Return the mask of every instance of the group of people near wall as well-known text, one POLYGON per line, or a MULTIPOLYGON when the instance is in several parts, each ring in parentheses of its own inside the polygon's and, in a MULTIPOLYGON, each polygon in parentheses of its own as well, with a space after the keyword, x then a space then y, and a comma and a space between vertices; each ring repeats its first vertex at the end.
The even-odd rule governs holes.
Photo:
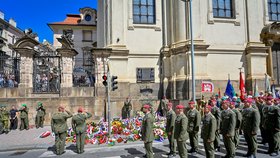
MULTIPOLYGON (((0 134, 4 133, 8 134, 10 131, 11 130, 16 130, 18 127, 18 121, 20 118, 20 125, 19 129, 22 130, 29 130, 29 122, 28 115, 29 109, 26 104, 22 104, 19 110, 13 105, 9 112, 6 106, 7 105, 1 105, 0 108, 0 134)), ((42 102, 39 102, 38 101, 36 110, 37 112, 36 116, 35 121, 36 128, 43 128, 44 124, 45 114, 46 116, 46 110, 43 106, 42 102)))

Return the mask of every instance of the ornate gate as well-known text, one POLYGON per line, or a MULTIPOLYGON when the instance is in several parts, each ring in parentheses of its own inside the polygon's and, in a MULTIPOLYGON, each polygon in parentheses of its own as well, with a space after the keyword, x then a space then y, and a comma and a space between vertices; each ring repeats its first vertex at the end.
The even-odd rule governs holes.
POLYGON ((41 49, 34 55, 33 66, 33 92, 36 93, 58 93, 60 92, 61 74, 60 56, 59 55, 58 56, 56 51, 48 49, 41 49))

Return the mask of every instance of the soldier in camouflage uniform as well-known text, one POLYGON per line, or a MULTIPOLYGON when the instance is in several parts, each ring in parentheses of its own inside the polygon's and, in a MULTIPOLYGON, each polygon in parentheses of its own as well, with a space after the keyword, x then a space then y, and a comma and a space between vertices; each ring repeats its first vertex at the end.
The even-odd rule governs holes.
POLYGON ((166 116, 167 110, 168 106, 167 108, 169 101, 166 97, 167 96, 163 96, 163 97, 160 101, 160 103, 158 107, 157 112, 160 116, 166 116))
POLYGON ((145 114, 144 119, 143 117, 142 125, 141 129, 142 139, 144 142, 145 149, 146 151, 146 155, 143 156, 147 158, 152 158, 154 157, 153 154, 152 144, 154 139, 153 126, 154 120, 155 122, 154 117, 151 113, 150 110, 151 110, 151 106, 147 104, 146 103, 143 107, 143 111, 145 114))
POLYGON ((187 114, 188 122, 188 127, 187 127, 190 140, 191 149, 187 152, 194 154, 193 155, 197 154, 198 150, 198 136, 199 128, 201 120, 201 116, 197 109, 195 107, 195 102, 191 101, 189 103, 189 109, 190 109, 187 114))
POLYGON ((167 123, 166 124, 166 132, 168 136, 170 152, 166 155, 169 155, 169 157, 175 157, 176 155, 176 148, 174 136, 175 124, 176 115, 172 108, 173 106, 173 104, 172 103, 168 103, 167 109, 168 109, 166 116, 167 123))
POLYGON ((124 105, 122 109, 122 119, 126 119, 131 117, 130 116, 132 108, 131 100, 127 97, 125 103, 124 101, 124 105))
POLYGON ((35 121, 36 124, 36 128, 40 128, 39 127, 43 128, 44 122, 44 118, 46 114, 46 112, 45 108, 44 108, 42 103, 40 102, 38 102, 38 107, 36 109, 37 113, 35 121))
POLYGON ((221 113, 220 108, 215 105, 217 104, 215 100, 211 100, 210 103, 211 108, 212 106, 211 112, 215 118, 217 122, 217 124, 216 122, 217 128, 215 134, 214 147, 216 151, 220 151, 220 127, 221 117, 221 113))
POLYGON ((86 120, 92 116, 92 114, 88 113, 87 111, 85 115, 83 112, 83 108, 80 107, 78 110, 78 114, 77 114, 72 117, 72 127, 76 135, 76 139, 77 153, 80 154, 84 152, 84 148, 86 132, 87 127, 86 124, 86 120))
POLYGON ((266 134, 264 129, 263 126, 264 117, 263 113, 263 109, 267 106, 265 102, 264 103, 264 98, 262 97, 260 97, 256 99, 256 104, 258 108, 260 115, 260 127, 259 127, 261 132, 262 142, 260 143, 264 144, 268 143, 267 138, 267 134, 266 134))
POLYGON ((267 135, 267 139, 269 147, 268 151, 267 153, 271 155, 269 156, 278 156, 279 147, 280 141, 280 109, 278 106, 272 105, 274 104, 270 102, 269 101, 267 105, 264 109, 264 113, 265 111, 263 126, 265 130, 267 135))
POLYGON ((206 158, 213 158, 215 157, 214 152, 214 146, 215 134, 217 127, 217 122, 214 116, 210 113, 212 107, 208 105, 204 107, 204 114, 205 114, 202 121, 203 123, 201 130, 201 138, 203 139, 204 149, 205 147, 206 158))
POLYGON ((19 109, 20 113, 21 124, 20 125, 20 130, 25 130, 23 129, 29 130, 29 125, 28 114, 28 110, 29 110, 26 104, 22 104, 22 107, 19 109))
POLYGON ((239 131, 241 127, 242 117, 242 115, 238 108, 235 108, 236 105, 235 102, 231 102, 230 105, 231 110, 235 113, 236 124, 235 129, 234 139, 235 147, 237 148, 239 144, 239 131))
POLYGON ((2 113, 1 111, 2 115, 1 113, 2 117, 3 131, 3 132, 7 134, 10 130, 9 124, 10 125, 9 121, 10 123, 9 119, 10 115, 9 117, 9 112, 7 110, 5 105, 3 105, 2 108, 2 113))
POLYGON ((176 112, 177 116, 175 121, 175 125, 174 138, 176 139, 177 143, 178 150, 180 158, 186 158, 188 157, 187 152, 186 142, 188 138, 188 134, 187 130, 188 124, 188 119, 185 115, 184 112, 184 106, 182 105, 177 105, 176 108, 176 112))
POLYGON ((256 157, 257 147, 257 132, 259 128, 260 120, 260 116, 258 111, 252 107, 252 102, 253 102, 251 98, 248 98, 244 100, 244 108, 242 112, 243 121, 242 122, 242 128, 246 142, 247 142, 248 148, 247 154, 243 155, 245 157, 256 157))
POLYGON ((221 125, 220 129, 221 133, 223 136, 224 144, 227 152, 226 153, 225 158, 234 158, 235 156, 235 146, 234 139, 236 123, 235 114, 229 107, 229 103, 226 99, 224 102, 223 100, 222 106, 223 110, 221 114, 221 125))
POLYGON ((67 125, 67 119, 73 116, 72 115, 69 111, 67 111, 63 108, 65 107, 59 106, 58 111, 58 112, 53 114, 51 121, 51 127, 52 131, 55 135, 55 142, 56 152, 54 152, 58 155, 63 155, 61 154, 65 153, 65 142, 68 128, 67 125))

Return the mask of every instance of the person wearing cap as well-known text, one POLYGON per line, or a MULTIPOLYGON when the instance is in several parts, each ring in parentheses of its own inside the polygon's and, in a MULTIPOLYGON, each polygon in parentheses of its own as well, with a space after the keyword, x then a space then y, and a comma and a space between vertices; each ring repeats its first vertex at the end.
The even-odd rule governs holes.
POLYGON ((198 151, 198 136, 199 128, 201 121, 201 116, 199 112, 195 107, 195 103, 194 101, 190 101, 189 104, 189 109, 191 109, 187 112, 188 124, 188 128, 187 126, 189 136, 191 149, 187 152, 192 153, 192 155, 196 155, 198 151))
POLYGON ((122 119, 125 119, 130 118, 131 113, 132 109, 131 99, 130 101, 129 97, 127 97, 125 103, 124 101, 124 105, 122 109, 122 119))
POLYGON ((258 111, 252 107, 252 99, 250 98, 248 98, 244 100, 244 108, 242 112, 243 121, 242 122, 242 129, 245 140, 248 146, 247 153, 242 156, 246 157, 256 157, 257 147, 257 132, 259 128, 260 120, 260 116, 258 111))
POLYGON ((214 116, 214 115, 210 114, 212 113, 210 112, 212 107, 208 105, 204 107, 204 114, 205 114, 202 120, 203 125, 202 123, 201 134, 201 138, 203 139, 204 149, 205 147, 206 158, 213 158, 215 157, 214 152, 214 146, 215 134, 217 127, 217 122, 214 116))
POLYGON ((167 119, 166 126, 166 132, 168 136, 169 143, 169 147, 170 151, 167 155, 169 155, 169 157, 175 157, 176 155, 176 148, 174 136, 175 124, 176 115, 172 108, 173 106, 173 105, 170 101, 167 105, 167 111, 168 109, 166 116, 166 121, 167 119))
POLYGON ((11 110, 10 111, 10 129, 12 130, 16 130, 18 126, 18 122, 17 113, 19 112, 15 106, 13 105, 11 110))
POLYGON ((224 143, 226 150, 226 155, 223 157, 227 158, 231 158, 235 157, 235 148, 234 139, 236 123, 235 114, 229 107, 229 101, 225 100, 224 102, 223 100, 222 106, 223 110, 221 114, 221 125, 220 130, 223 137, 224 143))
POLYGON ((81 106, 78 110, 78 114, 74 115, 72 118, 72 126, 74 133, 75 131, 76 137, 76 141, 77 153, 80 154, 84 152, 84 148, 86 132, 87 127, 86 124, 86 120, 90 118, 93 115, 88 112, 83 113, 85 112, 81 106))
POLYGON ((184 106, 182 105, 177 105, 176 108, 176 114, 177 116, 175 120, 175 126, 174 137, 177 142, 177 145, 180 158, 186 158, 188 157, 187 153, 187 149, 186 142, 188 138, 188 134, 187 130, 188 126, 188 119, 184 113, 184 106))
POLYGON ((266 106, 267 108, 267 106, 264 100, 264 97, 258 97, 256 100, 256 104, 258 108, 258 110, 260 114, 260 128, 259 126, 260 130, 262 139, 262 142, 261 143, 265 145, 267 143, 268 143, 267 139, 267 135, 265 129, 263 127, 264 118, 264 114, 263 111, 266 106))
POLYGON ((212 108, 211 107, 211 112, 215 118, 216 119, 216 123, 217 127, 215 133, 214 147, 216 151, 220 151, 220 127, 221 117, 221 113, 220 108, 216 106, 216 102, 215 100, 211 100, 210 105, 212 108))
POLYGON ((267 153, 271 155, 269 156, 274 156, 274 157, 279 155, 278 151, 279 149, 280 141, 280 108, 275 105, 273 105, 272 99, 268 99, 267 104, 267 105, 263 110, 264 114, 263 115, 264 117, 263 126, 266 133, 266 136, 269 148, 267 153))
POLYGON ((235 129, 234 137, 235 149, 236 147, 236 150, 239 145, 239 132, 241 128, 242 116, 241 112, 235 107, 235 102, 231 102, 230 105, 231 110, 235 113, 236 124, 235 129))
POLYGON ((63 106, 59 106, 58 108, 58 112, 57 112, 52 115, 51 122, 51 127, 52 131, 55 135, 55 153, 58 155, 62 155, 64 152, 65 154, 65 142, 68 128, 67 123, 67 119, 72 117, 72 116, 71 112, 67 111, 63 106))
POLYGON ((44 107, 43 106, 42 102, 38 102, 36 110, 37 112, 35 121, 36 127, 37 128, 41 127, 42 128, 43 128, 44 122, 44 118, 46 114, 46 111, 44 107))
POLYGON ((25 130, 23 129, 29 130, 29 126, 28 113, 29 110, 26 104, 22 104, 22 107, 19 109, 20 113, 20 118, 21 122, 20 126, 20 130, 25 130))
POLYGON ((151 106, 147 104, 146 104, 142 107, 143 109, 143 113, 144 111, 145 115, 143 119, 141 128, 142 140, 144 141, 144 145, 146 153, 144 156, 144 157, 148 158, 152 158, 154 157, 153 154, 152 144, 154 140, 153 126, 154 120, 155 122, 154 117, 151 113, 151 106))
POLYGON ((7 110, 5 105, 3 105, 2 108, 2 113, 1 111, 2 115, 1 113, 2 117, 3 131, 3 132, 7 134, 10 130, 9 125, 10 125, 9 120, 9 116, 10 118, 9 112, 7 110))

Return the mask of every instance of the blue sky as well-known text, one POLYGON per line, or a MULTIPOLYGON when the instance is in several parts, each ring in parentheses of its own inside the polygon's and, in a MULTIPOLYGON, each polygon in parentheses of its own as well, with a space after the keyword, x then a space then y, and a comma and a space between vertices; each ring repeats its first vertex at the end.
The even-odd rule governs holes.
POLYGON ((0 11, 5 14, 5 19, 8 20, 12 17, 17 23, 17 27, 23 30, 30 28, 38 34, 41 42, 45 39, 52 43, 53 41, 53 34, 51 30, 47 25, 47 23, 62 21, 64 20, 67 14, 79 14, 79 9, 85 7, 89 7, 97 9, 97 0, 1 0, 0 5, 0 11))

